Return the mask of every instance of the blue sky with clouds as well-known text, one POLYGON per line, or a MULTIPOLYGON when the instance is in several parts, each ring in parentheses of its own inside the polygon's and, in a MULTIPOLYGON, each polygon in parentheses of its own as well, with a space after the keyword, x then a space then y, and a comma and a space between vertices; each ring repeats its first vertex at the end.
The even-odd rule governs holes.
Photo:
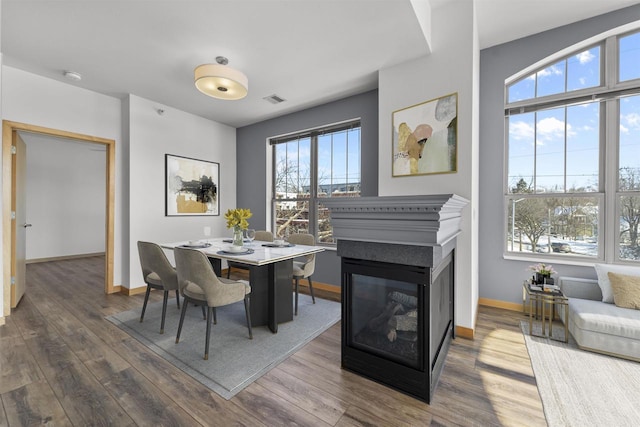
MULTIPOLYGON (((535 167, 537 179, 536 186, 539 191, 563 191, 575 188, 583 188, 587 191, 598 191, 599 177, 600 102, 590 102, 584 104, 510 116, 508 120, 509 146, 509 187, 513 187, 520 178, 532 183, 535 167)), ((595 46, 560 61, 511 85, 508 89, 508 102, 512 102, 600 86, 600 69, 601 47, 595 46)), ((631 96, 620 99, 620 167, 640 168, 640 96, 631 96)), ((640 78, 640 32, 620 39, 620 80, 640 78)))

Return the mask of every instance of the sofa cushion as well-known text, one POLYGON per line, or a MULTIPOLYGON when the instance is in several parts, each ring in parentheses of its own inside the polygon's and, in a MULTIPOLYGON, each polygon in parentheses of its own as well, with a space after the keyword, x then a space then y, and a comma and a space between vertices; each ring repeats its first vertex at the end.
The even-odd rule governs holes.
POLYGON ((569 298, 569 316, 572 322, 579 328, 583 330, 605 334, 619 336, 635 340, 640 340, 640 310, 636 310, 618 307, 612 304, 604 304, 599 301, 588 300, 573 298, 569 298))
POLYGON ((608 275, 612 288, 614 298, 614 302, 616 306, 624 308, 636 309, 636 310, 640 309, 640 276, 630 276, 609 272, 608 275))
POLYGON ((608 275, 609 272, 634 276, 640 276, 640 267, 632 266, 627 266, 608 264, 596 264, 594 265, 598 279, 598 284, 601 289, 603 297, 602 301, 607 303, 614 304, 613 293, 608 275))

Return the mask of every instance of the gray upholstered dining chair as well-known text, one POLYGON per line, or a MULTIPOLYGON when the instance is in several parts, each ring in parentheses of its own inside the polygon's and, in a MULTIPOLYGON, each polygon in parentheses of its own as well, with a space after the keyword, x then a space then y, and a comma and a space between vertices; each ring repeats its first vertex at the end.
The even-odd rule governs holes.
POLYGON ((206 255, 196 250, 177 247, 174 251, 179 286, 183 299, 183 304, 176 339, 177 344, 179 341, 187 307, 189 302, 207 307, 206 323, 206 335, 204 359, 208 361, 211 324, 212 319, 216 324, 215 308, 237 302, 244 301, 249 338, 253 339, 250 315, 250 300, 251 286, 245 281, 233 281, 217 277, 206 255))
MULTIPOLYGON (((310 293, 312 298, 313 304, 315 304, 315 299, 311 277, 315 269, 315 261, 316 255, 314 254, 304 256, 304 261, 298 261, 294 260, 293 265, 293 278, 295 281, 295 315, 298 315, 298 306, 299 284, 299 279, 307 279, 309 286, 310 293)), ((289 235, 288 239, 288 243, 312 246, 315 245, 315 241, 314 236, 310 234, 299 233, 289 235)))
POLYGON ((140 322, 143 322, 144 317, 151 289, 163 290, 163 303, 160 333, 163 334, 167 307, 168 295, 170 291, 175 290, 176 296, 177 307, 180 308, 179 293, 176 270, 170 263, 161 247, 154 243, 142 241, 138 241, 137 243, 144 281, 147 286, 144 301, 140 318, 140 322))
MULTIPOLYGON (((255 232, 255 237, 254 241, 273 242, 274 237, 272 232, 264 230, 259 230, 255 232)), ((227 261, 228 265, 227 272, 227 279, 231 278, 230 277, 231 269, 233 268, 247 270, 249 269, 248 265, 243 263, 231 261, 227 261)))

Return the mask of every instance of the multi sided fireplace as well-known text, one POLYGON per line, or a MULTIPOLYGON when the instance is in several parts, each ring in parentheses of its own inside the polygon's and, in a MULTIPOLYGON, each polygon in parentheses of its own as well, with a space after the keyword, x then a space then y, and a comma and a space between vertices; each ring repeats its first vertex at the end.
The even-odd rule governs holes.
POLYGON ((450 343, 455 335, 454 319, 455 251, 461 209, 467 201, 455 195, 437 196, 384 197, 335 200, 328 203, 335 236, 338 240, 338 254, 341 258, 342 288, 342 364, 344 368, 385 384, 429 403, 438 381, 450 343))

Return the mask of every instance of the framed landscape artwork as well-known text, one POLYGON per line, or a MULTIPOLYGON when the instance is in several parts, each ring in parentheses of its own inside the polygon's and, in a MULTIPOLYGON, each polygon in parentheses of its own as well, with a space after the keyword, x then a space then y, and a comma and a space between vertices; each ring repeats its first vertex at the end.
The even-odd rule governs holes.
POLYGON ((219 215, 219 163, 166 154, 165 157, 166 193, 165 216, 174 216, 219 215))
POLYGON ((392 158, 392 177, 457 172, 457 93, 455 93, 392 112, 393 129, 392 158))

